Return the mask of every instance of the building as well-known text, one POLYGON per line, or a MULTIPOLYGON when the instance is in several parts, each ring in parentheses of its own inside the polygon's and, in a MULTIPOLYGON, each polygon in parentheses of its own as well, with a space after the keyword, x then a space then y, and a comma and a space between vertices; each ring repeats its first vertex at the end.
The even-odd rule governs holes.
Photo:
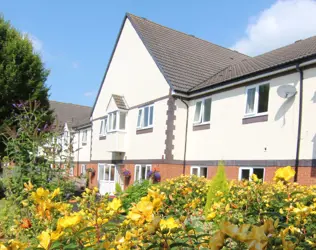
POLYGON ((60 133, 60 137, 58 139, 58 144, 62 147, 62 151, 61 156, 55 159, 55 164, 63 165, 67 157, 72 158, 70 159, 73 163, 73 168, 71 165, 69 172, 69 176, 78 176, 86 174, 86 164, 90 162, 91 144, 91 125, 90 121, 91 107, 68 103, 59 102, 55 101, 50 101, 50 108, 53 110, 55 118, 55 123, 59 129, 60 133))
POLYGON ((316 148, 315 144, 316 124, 314 117, 316 110, 316 37, 306 39, 255 57, 250 57, 183 33, 160 25, 143 18, 128 13, 124 19, 112 54, 91 113, 91 152, 89 161, 78 161, 94 172, 90 185, 99 186, 102 193, 115 191, 115 183, 126 185, 142 179, 146 179, 149 171, 155 169, 159 171, 163 180, 183 174, 194 174, 211 178, 214 174, 219 161, 223 161, 226 167, 227 176, 231 179, 248 179, 254 173, 266 181, 271 181, 275 171, 279 167, 290 165, 298 170, 297 180, 302 184, 316 184, 316 148), (128 181, 121 173, 126 169, 131 172, 131 177, 128 181))

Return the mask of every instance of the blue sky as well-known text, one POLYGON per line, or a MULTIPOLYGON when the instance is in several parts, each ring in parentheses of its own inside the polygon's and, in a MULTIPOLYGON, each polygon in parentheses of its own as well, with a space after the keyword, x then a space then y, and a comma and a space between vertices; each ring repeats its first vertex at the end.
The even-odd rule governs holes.
POLYGON ((50 87, 51 99, 54 100, 92 106, 110 56, 125 13, 130 12, 166 26, 188 33, 226 47, 233 48, 245 53, 255 55, 280 46, 311 35, 316 33, 316 24, 311 23, 301 31, 303 22, 313 19, 316 8, 314 0, 291 0, 285 1, 259 0, 230 0, 214 1, 206 0, 192 1, 160 0, 154 1, 144 0, 108 1, 96 0, 92 1, 66 0, 47 1, 37 0, 20 1, 16 0, 0 0, 0 10, 6 19, 10 21, 20 31, 28 34, 36 50, 41 54, 47 68, 51 70, 47 83, 50 87), (294 24, 296 31, 292 31, 293 22, 299 22, 294 24))

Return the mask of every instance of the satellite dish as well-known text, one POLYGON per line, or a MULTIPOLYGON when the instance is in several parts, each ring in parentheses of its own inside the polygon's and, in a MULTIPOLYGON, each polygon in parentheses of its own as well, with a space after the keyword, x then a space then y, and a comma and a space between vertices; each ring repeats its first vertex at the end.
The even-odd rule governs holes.
POLYGON ((283 86, 279 86, 277 90, 278 95, 283 98, 289 98, 293 96, 297 93, 297 91, 295 87, 291 85, 281 85, 283 86))

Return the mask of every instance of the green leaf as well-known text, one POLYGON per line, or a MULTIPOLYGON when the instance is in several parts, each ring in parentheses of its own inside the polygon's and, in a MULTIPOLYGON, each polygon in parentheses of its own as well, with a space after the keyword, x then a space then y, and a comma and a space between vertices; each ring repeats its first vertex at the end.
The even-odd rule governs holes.
POLYGON ((67 245, 63 248, 64 250, 69 249, 77 249, 78 247, 78 245, 74 243, 71 243, 67 245))
POLYGON ((59 247, 63 245, 62 244, 60 241, 56 241, 51 245, 50 250, 61 248, 59 247))
POLYGON ((79 235, 86 232, 93 230, 95 230, 95 227, 87 227, 77 232, 76 235, 79 235))
POLYGON ((192 246, 191 246, 186 243, 176 242, 177 243, 172 243, 170 246, 171 249, 175 247, 185 247, 192 248, 192 246))

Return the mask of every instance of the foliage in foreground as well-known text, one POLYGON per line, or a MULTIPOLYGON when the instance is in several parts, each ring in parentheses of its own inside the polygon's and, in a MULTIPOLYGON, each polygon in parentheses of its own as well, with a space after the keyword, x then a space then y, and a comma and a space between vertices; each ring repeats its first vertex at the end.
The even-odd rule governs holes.
POLYGON ((91 190, 87 189, 82 198, 78 198, 78 210, 74 211, 70 204, 59 201, 60 193, 59 188, 53 192, 27 184, 24 191, 29 195, 21 210, 21 216, 12 227, 12 233, 15 237, 2 245, 1 249, 33 248, 48 249, 159 249, 289 249, 316 249, 316 187, 309 187, 287 182, 293 175, 293 170, 288 167, 276 171, 276 183, 263 183, 254 176, 251 181, 234 182, 229 185, 229 191, 225 194, 221 192, 217 193, 219 200, 211 205, 209 213, 205 218, 203 211, 207 189, 202 184, 208 182, 203 178, 182 176, 151 187, 146 195, 136 204, 130 208, 126 216, 122 216, 123 212, 121 199, 116 198, 110 202, 107 196, 99 199, 97 195, 97 189, 91 190), (185 204, 186 198, 190 206, 185 204))
MULTIPOLYGON (((0 15, 0 96, 0 131, 2 126, 6 124, 6 120, 13 116, 16 112, 11 104, 21 101, 30 101, 39 100, 41 109, 46 110, 50 109, 48 100, 49 94, 49 88, 45 84, 49 71, 45 69, 44 65, 39 55, 34 52, 31 41, 27 37, 26 35, 19 32, 8 22, 0 15)), ((4 138, 0 134, 0 157, 2 157, 4 152, 4 146, 3 142, 4 138)), ((48 116, 46 122, 50 122, 53 116, 48 116)))

